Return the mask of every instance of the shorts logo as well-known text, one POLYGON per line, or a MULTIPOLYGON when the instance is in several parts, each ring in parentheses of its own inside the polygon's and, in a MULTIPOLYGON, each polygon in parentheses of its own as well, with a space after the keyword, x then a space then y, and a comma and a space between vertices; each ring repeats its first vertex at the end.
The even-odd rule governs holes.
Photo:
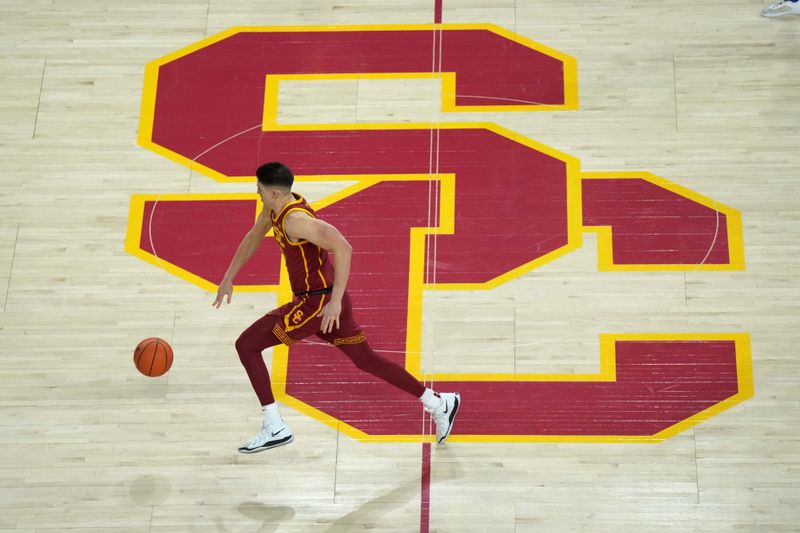
POLYGON ((297 310, 293 315, 291 319, 292 323, 296 325, 298 324, 302 321, 303 315, 303 311, 301 310, 297 310))
MULTIPOLYGON (((279 86, 282 82, 397 78, 438 79, 442 85, 441 111, 554 112, 578 109, 576 59, 491 24, 233 28, 147 64, 138 143, 216 181, 252 184, 254 169, 264 159, 282 161, 294 170, 300 190, 304 181, 346 181, 344 188, 313 205, 319 216, 345 233, 360 256, 348 284, 359 319, 382 352, 420 378, 435 380, 438 390, 458 390, 466 400, 452 441, 526 441, 645 442, 666 439, 753 396, 748 334, 744 333, 606 333, 599 335, 599 370, 588 374, 469 373, 443 372, 422 376, 422 309, 425 290, 488 291, 582 247, 584 233, 597 235, 599 271, 686 271, 701 277, 706 271, 744 270, 741 217, 737 210, 647 172, 586 172, 576 158, 491 122, 285 124, 278 121, 279 86), (488 427, 480 404, 502 402, 503 410, 488 427), (484 217, 488 199, 496 216, 514 223, 493 224, 484 217), (307 72, 310 56, 321 73, 307 72), (432 55, 440 71, 431 73, 432 55)), ((251 227, 261 206, 255 194, 135 195, 132 199, 126 250, 212 293, 242 235, 251 227)), ((273 373, 279 399, 357 439, 420 442, 419 409, 399 391, 392 391, 356 369, 342 353, 312 342, 274 349, 273 373), (340 401, 343 382, 352 398, 370 399, 380 389, 381 401, 369 418, 340 401)), ((278 291, 281 301, 292 299, 277 246, 264 246, 235 280, 240 290, 278 291)))

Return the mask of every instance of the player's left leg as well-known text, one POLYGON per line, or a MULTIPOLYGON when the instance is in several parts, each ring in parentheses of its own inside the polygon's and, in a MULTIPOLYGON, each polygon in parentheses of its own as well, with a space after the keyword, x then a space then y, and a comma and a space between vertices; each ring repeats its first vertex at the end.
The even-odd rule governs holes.
POLYGON ((262 425, 260 430, 255 436, 238 448, 239 453, 255 453, 291 443, 293 439, 293 432, 280 416, 271 388, 270 378, 262 356, 263 350, 281 343, 282 339, 274 333, 276 324, 280 324, 283 316, 279 309, 260 318, 244 331, 237 340, 235 345, 241 362, 245 369, 262 407, 262 425))
POLYGON ((239 338, 236 343, 238 353, 262 405, 263 417, 261 428, 257 435, 238 449, 242 453, 253 453, 284 445, 293 441, 293 433, 281 417, 271 389, 269 375, 261 354, 264 349, 281 343, 291 345, 318 331, 321 323, 318 315, 325 303, 327 296, 317 294, 296 298, 284 305, 272 311, 252 324, 239 338))
POLYGON ((352 314, 352 306, 349 296, 346 292, 342 304, 342 311, 340 317, 340 328, 331 334, 317 334, 322 338, 336 346, 349 357, 358 368, 379 378, 419 398, 434 420, 437 430, 437 442, 442 443, 449 436, 461 402, 459 393, 436 393, 422 384, 403 367, 383 357, 372 349, 352 314))
POLYGON ((258 319, 242 333, 236 341, 235 346, 241 362, 251 382, 253 388, 262 406, 274 403, 275 399, 271 389, 271 381, 261 353, 266 349, 281 343, 280 339, 274 334, 273 329, 276 323, 280 322, 281 316, 272 312, 258 319))

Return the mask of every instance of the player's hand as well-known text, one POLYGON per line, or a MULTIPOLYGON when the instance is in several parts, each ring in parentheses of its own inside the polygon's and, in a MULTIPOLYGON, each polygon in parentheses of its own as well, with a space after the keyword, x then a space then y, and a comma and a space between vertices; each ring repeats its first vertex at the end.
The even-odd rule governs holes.
POLYGON ((322 319, 321 328, 322 333, 329 333, 339 328, 339 318, 341 311, 341 302, 332 300, 323 307, 320 315, 322 319))
POLYGON ((230 304, 233 290, 233 286, 231 281, 223 280, 219 286, 216 298, 212 305, 216 308, 220 308, 227 295, 227 303, 230 304))

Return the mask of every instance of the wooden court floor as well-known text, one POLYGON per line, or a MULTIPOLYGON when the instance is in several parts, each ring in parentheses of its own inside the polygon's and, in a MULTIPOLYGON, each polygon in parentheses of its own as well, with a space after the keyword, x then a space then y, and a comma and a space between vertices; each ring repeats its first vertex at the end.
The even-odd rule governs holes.
MULTIPOLYGON (((584 178, 597 173, 645 172, 683 188, 741 215, 741 262, 735 269, 706 267, 603 269, 604 232, 584 229, 579 247, 485 289, 420 290, 417 363, 426 379, 460 374, 500 375, 513 382, 537 374, 574 382, 603 372, 601 335, 740 335, 749 344, 743 383, 754 391, 655 440, 616 438, 481 438, 458 435, 439 448, 416 438, 368 439, 288 400, 281 410, 296 434, 292 445, 247 457, 235 450, 258 429, 260 411, 233 345, 240 332, 284 296, 274 290, 237 290, 231 306, 213 310, 213 284, 166 268, 130 250, 132 199, 144 195, 246 195, 255 192, 254 182, 221 181, 140 144, 146 64, 236 26, 431 25, 437 15, 436 2, 189 0, 155 2, 0 0, 0 533, 409 531, 471 532, 584 531, 800 531, 800 319, 800 98, 800 17, 765 20, 756 1, 558 2, 551 0, 444 0, 440 14, 443 24, 490 24, 576 60, 575 107, 550 111, 444 110, 446 76, 286 78, 276 90, 275 122, 280 125, 424 124, 433 131, 449 122, 492 124, 576 161, 584 178), (151 335, 169 340, 176 362, 166 376, 146 379, 131 364, 134 345, 151 335)), ((464 396, 465 405, 480 410, 488 428, 509 418, 502 388, 493 397, 464 396)), ((297 188, 314 203, 340 195, 356 182, 334 178, 300 182, 297 188)), ((357 396, 347 395, 339 403, 367 425, 373 414, 357 396)), ((263 353, 272 374, 285 362, 285 351, 263 353)), ((231 243, 208 243, 203 258, 229 253, 231 243)), ((492 225, 513 227, 513 220, 489 214, 492 225)), ((380 276, 365 259, 361 276, 380 276)))

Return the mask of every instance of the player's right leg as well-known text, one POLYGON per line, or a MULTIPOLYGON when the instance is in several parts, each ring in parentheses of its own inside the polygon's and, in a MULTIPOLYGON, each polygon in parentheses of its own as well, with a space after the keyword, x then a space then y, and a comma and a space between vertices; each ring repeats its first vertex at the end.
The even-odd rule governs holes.
POLYGON ((402 366, 379 355, 369 344, 353 314, 352 305, 349 295, 345 293, 342 303, 342 310, 340 316, 340 327, 333 332, 326 334, 317 333, 319 337, 336 346, 361 370, 371 374, 416 397, 422 402, 426 411, 430 414, 436 425, 436 443, 441 444, 448 438, 452 430, 461 402, 459 393, 436 393, 422 384, 402 366))
POLYGON ((262 350, 283 342, 274 332, 275 327, 282 319, 282 314, 276 314, 272 312, 259 319, 243 332, 236 342, 236 350, 262 406, 262 427, 256 435, 237 450, 241 453, 254 453, 289 444, 293 441, 293 432, 280 416, 271 388, 270 378, 262 356, 262 350))
POLYGON ((334 344, 353 361, 357 368, 373 375, 402 390, 419 398, 435 423, 437 444, 442 444, 449 436, 452 430, 455 419, 461 404, 460 394, 456 392, 450 393, 437 393, 422 384, 403 367, 383 357, 374 351, 368 343, 365 338, 356 343, 347 343, 337 344, 334 337, 328 341, 334 344))

